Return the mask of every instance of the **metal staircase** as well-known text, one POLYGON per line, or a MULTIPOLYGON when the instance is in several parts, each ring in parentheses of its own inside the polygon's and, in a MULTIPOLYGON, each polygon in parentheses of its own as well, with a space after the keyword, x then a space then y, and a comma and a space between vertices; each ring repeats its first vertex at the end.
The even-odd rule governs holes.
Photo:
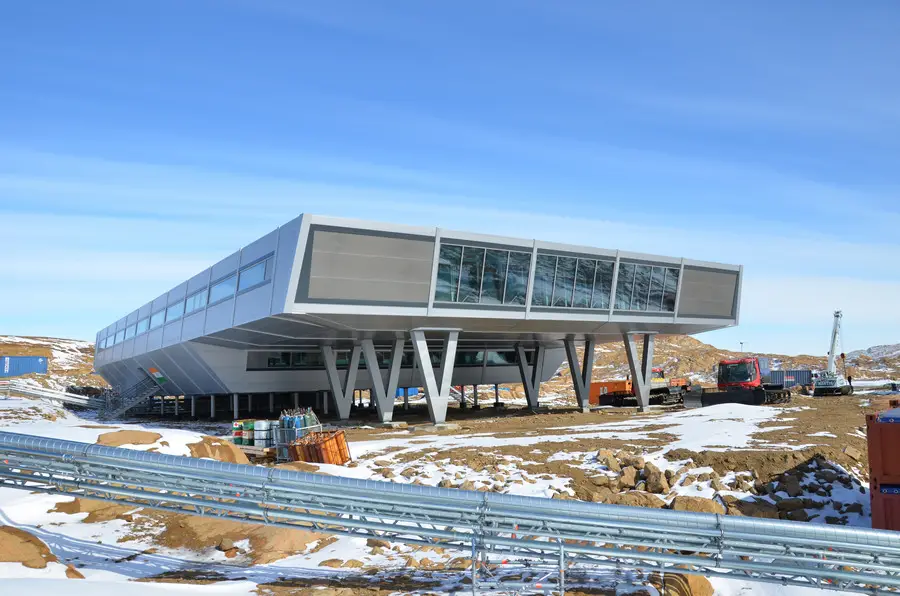
POLYGON ((158 393, 161 386, 151 375, 147 374, 146 377, 137 383, 120 392, 114 392, 107 397, 107 406, 101 413, 100 417, 106 419, 118 417, 158 393))

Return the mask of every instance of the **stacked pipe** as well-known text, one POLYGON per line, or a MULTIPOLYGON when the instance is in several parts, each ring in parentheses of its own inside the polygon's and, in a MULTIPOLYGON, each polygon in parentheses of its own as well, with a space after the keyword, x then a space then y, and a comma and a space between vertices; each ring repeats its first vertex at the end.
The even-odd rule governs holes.
POLYGON ((473 560, 518 559, 559 565, 561 571, 574 565, 622 567, 650 571, 671 571, 871 593, 900 593, 900 534, 874 530, 545 499, 343 478, 165 455, 0 432, 0 484, 28 490, 106 500, 190 514, 209 515, 286 527, 304 527, 337 534, 366 535, 407 543, 435 545, 472 552, 473 560))

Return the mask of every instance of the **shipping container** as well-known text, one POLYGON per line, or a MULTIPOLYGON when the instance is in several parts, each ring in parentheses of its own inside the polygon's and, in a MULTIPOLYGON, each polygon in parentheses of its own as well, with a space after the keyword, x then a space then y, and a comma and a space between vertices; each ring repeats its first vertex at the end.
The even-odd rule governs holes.
POLYGON ((872 516, 872 528, 900 531, 900 407, 867 416, 868 455, 870 468, 870 493, 872 516))
POLYGON ((0 377, 14 377, 29 374, 47 374, 48 370, 48 358, 40 356, 0 356, 0 377))
MULTIPOLYGON (((407 388, 409 397, 413 397, 418 396, 419 392, 419 388, 407 388)), ((398 388, 396 392, 396 397, 399 398, 404 396, 404 388, 398 388)))
POLYGON ((812 385, 812 371, 799 369, 797 370, 776 370, 770 371, 770 383, 776 385, 783 385, 785 388, 789 388, 800 385, 812 385))

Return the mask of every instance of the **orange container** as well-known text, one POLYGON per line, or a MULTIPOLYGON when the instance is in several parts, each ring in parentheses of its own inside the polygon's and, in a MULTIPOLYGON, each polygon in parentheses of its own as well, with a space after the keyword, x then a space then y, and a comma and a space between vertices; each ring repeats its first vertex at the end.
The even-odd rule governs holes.
POLYGON ((868 453, 870 469, 870 492, 872 515, 872 528, 900 531, 900 409, 894 409, 867 416, 868 453))
POLYGON ((294 442, 289 451, 291 458, 295 461, 303 461, 311 463, 318 463, 342 465, 351 460, 344 432, 340 431, 310 433, 294 442))
POLYGON ((616 380, 610 381, 593 382, 590 387, 589 399, 589 403, 594 406, 607 405, 612 404, 612 395, 633 395, 633 386, 631 380, 616 380))

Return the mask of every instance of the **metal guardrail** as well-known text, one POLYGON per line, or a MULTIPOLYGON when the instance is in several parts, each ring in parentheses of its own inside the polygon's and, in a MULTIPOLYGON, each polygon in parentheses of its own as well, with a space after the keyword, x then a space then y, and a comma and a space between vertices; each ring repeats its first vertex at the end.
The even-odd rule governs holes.
POLYGON ((105 405, 105 401, 101 398, 97 397, 89 397, 41 387, 37 387, 33 385, 19 381, 11 380, 9 381, 0 381, 0 394, 4 394, 8 396, 14 394, 28 397, 51 400, 66 404, 79 406, 92 409, 100 409, 105 405))
POLYGON ((507 583, 492 574, 496 560, 527 561, 536 568, 549 565, 552 590, 563 592, 567 575, 598 567, 695 574, 876 594, 900 592, 900 533, 804 523, 546 499, 353 479, 226 463, 0 432, 0 485, 36 491, 117 502, 194 515, 208 515, 242 521, 356 536, 371 536, 403 543, 440 546, 472 553, 472 592, 518 589, 547 590, 547 581, 542 588, 507 583))

